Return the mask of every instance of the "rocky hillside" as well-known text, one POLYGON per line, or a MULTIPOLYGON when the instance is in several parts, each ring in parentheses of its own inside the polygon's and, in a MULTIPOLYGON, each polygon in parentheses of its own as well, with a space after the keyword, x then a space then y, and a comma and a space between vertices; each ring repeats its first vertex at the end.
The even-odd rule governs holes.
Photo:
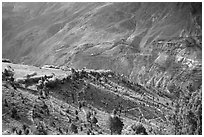
POLYGON ((88 134, 89 130, 91 134, 111 134, 107 123, 108 117, 114 109, 122 110, 117 112, 124 124, 122 131, 122 134, 138 134, 136 130, 133 130, 133 126, 139 123, 143 125, 148 134, 173 134, 173 124, 171 124, 169 117, 172 117, 175 108, 170 98, 160 96, 140 85, 129 81, 125 77, 110 71, 106 71, 102 70, 98 71, 92 70, 86 70, 77 70, 73 73, 69 71, 63 71, 59 69, 46 69, 29 66, 7 63, 3 63, 3 69, 9 64, 14 70, 15 84, 21 78, 35 71, 37 75, 33 78, 48 76, 54 72, 57 79, 53 87, 49 87, 49 98, 40 98, 39 90, 35 89, 38 82, 30 81, 29 80, 23 84, 19 83, 13 89, 11 82, 3 80, 2 85, 2 122, 3 134, 18 134, 21 130, 23 135, 28 133, 22 129, 25 124, 29 132, 28 134, 41 134, 39 128, 39 121, 44 122, 44 127, 47 134, 81 134, 79 135, 88 134), (88 111, 95 112, 95 117, 98 121, 97 124, 90 122, 88 122, 85 115, 88 111), (73 132, 70 127, 71 123, 77 125, 77 133, 73 132), (81 109, 78 105, 83 102, 81 109), (165 129, 160 133, 160 129, 165 129))
POLYGON ((78 134, 110 134, 110 130, 107 125, 108 117, 115 108, 118 114, 124 124, 122 130, 122 134, 140 134, 140 129, 137 128, 138 124, 142 126, 147 134, 158 135, 164 134, 168 135, 177 134, 202 134, 202 100, 201 89, 202 85, 201 81, 201 68, 199 65, 190 71, 185 71, 178 70, 177 81, 173 81, 166 78, 167 74, 159 72, 161 76, 155 85, 154 80, 158 79, 154 74, 145 85, 145 78, 141 76, 142 84, 131 82, 126 76, 115 73, 109 70, 93 70, 87 69, 70 71, 70 70, 65 71, 60 69, 50 68, 40 68, 32 66, 7 63, 3 63, 3 69, 9 65, 14 71, 14 83, 3 77, 2 88, 2 120, 3 134, 78 134), (46 76, 49 77, 54 74, 56 80, 49 80, 49 98, 42 99, 38 88, 39 78, 46 76), (94 116, 99 123, 95 124, 86 120, 86 116, 89 111, 94 112, 94 116), (73 123, 76 127, 76 132, 72 130, 71 126, 73 123), (39 128, 43 121, 43 133, 39 128), (170 85, 164 85, 166 79, 170 85), (25 125, 27 130, 23 130, 25 125), (80 107, 81 102, 83 105, 80 107))
MULTIPOLYGON (((109 69, 128 75, 133 75, 138 65, 138 60, 152 56, 152 51, 155 47, 151 44, 156 40, 169 39, 181 36, 201 36, 202 12, 202 7, 201 3, 3 3, 2 11, 3 35, 3 57, 11 59, 15 62, 41 66, 45 64, 64 65, 68 65, 77 68, 86 67, 92 69, 109 69)), ((141 61, 140 65, 148 63, 141 61)), ((160 55, 154 54, 155 58, 156 58, 160 55)))
MULTIPOLYGON (((99 134, 111 134, 105 126, 103 115, 108 116, 112 110, 122 104, 124 108, 121 114, 125 125, 121 134, 135 134, 133 127, 129 127, 132 123, 140 121, 146 128, 148 134, 202 134, 202 98, 201 94, 202 84, 202 3, 3 3, 2 13, 3 34, 2 53, 4 58, 8 58, 14 63, 31 65, 35 66, 28 66, 11 64, 15 71, 15 79, 21 77, 27 73, 35 71, 40 74, 54 73, 68 79, 52 90, 50 88, 51 95, 50 102, 56 102, 56 109, 62 104, 66 104, 67 106, 62 105, 62 109, 70 106, 73 110, 77 109, 78 102, 66 102, 73 99, 83 88, 87 83, 89 87, 84 98, 87 104, 97 112, 101 129, 94 127, 93 132, 99 134), (90 77, 84 77, 74 80, 69 78, 71 67, 80 72, 82 68, 86 67, 86 74, 90 77), (51 69, 48 70, 43 67, 45 64, 56 65, 51 67, 68 69, 66 71, 51 69), (101 68, 106 72, 111 72, 111 75, 101 75, 101 68)), ((17 90, 13 90, 7 82, 3 82, 3 98, 11 100, 11 97, 17 100, 18 94, 23 94, 28 100, 32 100, 31 104, 35 103, 40 106, 38 100, 36 103, 37 96, 36 89, 31 86, 31 90, 25 89, 21 87, 17 90)), ((56 110, 49 118, 45 116, 45 124, 49 125, 49 121, 55 113, 59 117, 58 122, 65 117, 60 111, 56 110)), ((10 106, 3 106, 3 113, 7 113, 10 106)), ((4 119, 5 128, 10 126, 7 121, 9 116, 4 119)), ((75 116, 74 112, 67 114, 72 120, 75 116)), ((52 135, 57 132, 57 129, 50 129, 52 135)), ((83 115, 79 114, 82 121, 76 126, 80 126, 83 121, 83 115)), ((8 60, 4 59, 3 67, 8 64, 8 60)), ((84 131, 78 134, 86 134, 84 131)), ((17 106, 22 106, 20 102, 17 106)), ((28 112, 22 112, 23 115, 28 112)), ((71 134, 67 132, 62 134, 71 134)))

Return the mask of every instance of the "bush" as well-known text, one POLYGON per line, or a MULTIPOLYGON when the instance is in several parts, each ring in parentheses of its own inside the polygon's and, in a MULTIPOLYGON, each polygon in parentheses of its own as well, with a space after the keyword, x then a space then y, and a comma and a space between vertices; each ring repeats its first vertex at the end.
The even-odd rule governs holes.
POLYGON ((70 131, 76 134, 77 132, 78 134, 78 130, 76 125, 72 123, 71 123, 70 127, 70 131))
POLYGON ((113 116, 110 116, 107 123, 108 123, 108 128, 109 128, 111 132, 111 136, 113 134, 119 134, 120 135, 122 131, 124 125, 120 118, 116 116, 112 117, 113 116))
POLYGON ((136 134, 148 135, 145 128, 142 124, 137 124, 139 125, 134 125, 132 126, 133 132, 134 130, 136 134))
POLYGON ((91 123, 96 124, 98 123, 98 121, 96 117, 94 116, 95 117, 91 117, 91 123))
POLYGON ((40 135, 48 135, 48 133, 46 129, 45 128, 45 124, 42 122, 41 122, 37 125, 36 132, 35 134, 40 135))

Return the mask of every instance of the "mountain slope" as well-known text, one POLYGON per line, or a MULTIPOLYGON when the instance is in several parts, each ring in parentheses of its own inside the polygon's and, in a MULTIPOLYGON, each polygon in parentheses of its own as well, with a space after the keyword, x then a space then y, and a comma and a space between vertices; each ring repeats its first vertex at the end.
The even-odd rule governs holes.
POLYGON ((36 77, 41 77, 45 75, 49 75, 55 72, 55 76, 62 82, 57 83, 53 88, 49 88, 49 98, 45 99, 39 98, 40 96, 39 92, 36 88, 37 82, 33 82, 26 89, 23 84, 18 84, 17 89, 13 89, 9 81, 2 80, 2 93, 3 99, 2 106, 3 134, 9 133, 7 134, 12 134, 11 130, 15 127, 19 130, 22 129, 22 125, 28 125, 30 130, 30 134, 36 134, 36 127, 39 121, 43 121, 45 123, 48 134, 73 134, 69 127, 71 123, 68 119, 71 119, 72 123, 76 124, 79 132, 77 134, 83 135, 89 130, 95 134, 110 134, 107 124, 108 117, 111 113, 113 109, 120 109, 122 110, 117 112, 120 116, 125 126, 124 126, 122 134, 135 134, 132 130, 128 130, 128 127, 138 122, 141 117, 143 118, 141 122, 147 129, 148 134, 158 134, 157 132, 159 125, 163 125, 167 131, 164 131, 165 134, 171 134, 172 126, 167 126, 167 115, 171 115, 174 108, 172 105, 167 106, 166 103, 172 104, 170 98, 161 97, 136 84, 130 82, 124 77, 117 75, 110 71, 106 71, 102 70, 98 71, 92 70, 85 70, 82 76, 81 70, 75 70, 81 77, 75 77, 76 73, 72 73, 69 71, 63 71, 59 69, 47 69, 31 66, 7 63, 3 63, 3 69, 9 65, 13 68, 15 73, 14 75, 15 81, 34 71, 36 73, 36 77), (91 129, 90 123, 86 119, 84 112, 91 111, 97 112, 96 117, 98 120, 98 126, 93 124, 91 129), (17 109, 17 114, 19 118, 12 117, 12 109, 17 109), (47 114, 47 109, 43 108, 43 104, 47 105, 49 114, 47 114), (78 108, 80 103, 85 102, 82 108, 78 108), (76 116, 78 116, 80 120, 75 120, 76 116), (63 132, 58 132, 60 127, 63 132), (77 109, 78 114, 74 114, 77 109), (79 130, 81 126, 84 130, 79 130), (151 129, 155 131, 148 131, 151 129))
POLYGON ((167 39, 181 35, 198 35, 202 32, 198 29, 199 23, 201 26, 201 12, 200 3, 115 3, 3 3, 3 57, 9 58, 16 62, 22 62, 29 64, 40 66, 45 64, 66 65, 72 66, 76 68, 81 68, 85 66, 88 68, 101 69, 99 68, 111 69, 124 74, 129 75, 134 67, 134 61, 144 54, 150 54, 152 48, 151 44, 154 40, 163 39, 167 39))
MULTIPOLYGON (((50 89, 52 98, 51 101, 57 101, 57 106, 63 102, 76 108, 76 102, 67 102, 66 98, 69 98, 71 93, 75 94, 83 90, 82 85, 87 82, 90 86, 85 97, 86 102, 99 112, 101 122, 100 126, 104 128, 101 134, 109 134, 104 123, 103 114, 108 114, 116 107, 122 104, 124 108, 122 114, 126 126, 135 121, 141 120, 140 115, 144 117, 143 123, 148 130, 148 134, 202 134, 202 40, 202 3, 3 3, 3 13, 2 17, 3 37, 3 57, 11 59, 15 64, 10 64, 15 70, 15 78, 22 77, 23 74, 35 71, 42 75, 50 73, 60 73, 62 77, 67 77, 66 84, 57 85, 54 90, 50 89), (66 66, 74 68, 79 74, 84 66, 89 76, 77 79, 70 79, 68 71, 56 70, 52 69, 44 71, 44 67, 41 67, 46 64, 50 64, 62 66, 69 70, 66 66), (100 68, 112 74, 103 76, 100 68), (35 66, 21 65, 22 63, 35 66), (39 66, 42 68, 33 67, 39 66)), ((13 89, 9 86, 8 82, 4 81, 3 86, 3 97, 10 100, 13 95, 13 89)), ((24 89, 23 91, 21 87, 17 90, 25 94, 29 94, 28 99, 37 104, 36 100, 29 98, 31 97, 38 98, 35 94, 29 93, 29 89, 24 89)), ((128 129, 133 127, 124 126, 122 134, 135 134, 133 131, 128 129)), ((4 112, 11 111, 7 107, 3 105, 5 109, 4 112)), ((59 131, 52 130, 52 134, 59 131)), ((8 117, 6 117, 4 123, 5 124, 8 117)), ((4 63, 3 67, 9 64, 4 63)), ((60 114, 56 114, 61 118, 60 114)))

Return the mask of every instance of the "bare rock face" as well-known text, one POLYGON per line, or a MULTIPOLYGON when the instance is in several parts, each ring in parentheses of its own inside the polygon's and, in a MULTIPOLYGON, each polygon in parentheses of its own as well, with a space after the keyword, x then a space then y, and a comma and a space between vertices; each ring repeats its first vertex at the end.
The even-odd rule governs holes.
MULTIPOLYGON (((193 92, 194 91, 200 88, 202 84, 202 70, 201 72, 202 66, 202 56, 201 58, 202 52, 200 49, 201 45, 196 42, 196 38, 190 37, 187 38, 183 37, 185 38, 174 39, 167 41, 165 40, 157 41, 153 46, 152 54, 146 60, 147 64, 144 64, 138 74, 136 80, 140 83, 149 87, 154 87, 156 90, 168 93, 174 93, 176 90, 175 86, 176 87, 183 90, 192 87, 193 92), (151 61, 149 60, 153 60, 150 65, 147 63, 151 61), (174 85, 174 86, 173 90, 171 89, 172 85, 174 85), (189 40, 190 38, 191 42, 190 44, 189 40)), ((135 71, 139 70, 138 66, 135 67, 135 71)), ((136 74, 137 72, 133 73, 136 74)), ((131 76, 134 77, 134 75, 131 76)))
MULTIPOLYGON (((142 70, 146 71, 153 70, 153 67, 159 67, 159 72, 168 69, 169 61, 178 61, 178 58, 185 56, 186 49, 176 49, 175 55, 169 55, 168 50, 175 50, 175 44, 169 47, 164 47, 171 44, 163 44, 164 46, 159 48, 154 42, 160 40, 170 40, 179 37, 194 36, 196 41, 201 34, 202 14, 202 3, 138 3, 133 3, 3 3, 2 12, 2 20, 3 44, 2 48, 3 57, 8 58, 17 63, 22 63, 40 66, 47 64, 60 65, 68 65, 77 68, 81 68, 86 67, 90 69, 110 69, 129 76, 136 81, 138 76, 142 70), (156 51, 158 47, 160 52, 156 51)), ((199 56, 201 51, 198 46, 195 52, 193 48, 188 47, 189 51, 188 57, 183 57, 196 61, 193 56, 199 56)), ((164 80, 167 80, 168 74, 163 75, 158 72, 159 76, 162 75, 164 80)), ((158 80, 159 77, 147 76, 153 79, 158 80)), ((174 43, 178 43, 176 39, 174 43)))

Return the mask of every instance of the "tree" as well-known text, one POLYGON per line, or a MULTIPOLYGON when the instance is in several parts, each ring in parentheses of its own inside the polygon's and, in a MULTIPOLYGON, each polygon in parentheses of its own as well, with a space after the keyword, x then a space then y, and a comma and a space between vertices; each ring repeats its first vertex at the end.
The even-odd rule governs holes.
POLYGON ((96 124, 98 123, 98 121, 96 117, 94 115, 92 118, 91 116, 91 121, 90 119, 91 123, 96 124))
POLYGON ((77 132, 78 134, 78 130, 76 125, 72 123, 71 123, 70 127, 70 131, 76 134, 77 132))
POLYGON ((124 125, 120 118, 118 116, 114 115, 115 116, 110 116, 107 122, 108 128, 109 128, 111 132, 111 136, 113 134, 119 134, 120 135, 122 131, 124 125))
POLYGON ((145 128, 142 124, 136 124, 138 125, 134 125, 132 126, 133 132, 134 130, 136 134, 148 135, 145 128))
POLYGON ((45 127, 45 123, 43 122, 39 122, 37 126, 35 134, 40 135, 48 135, 47 129, 45 127))

